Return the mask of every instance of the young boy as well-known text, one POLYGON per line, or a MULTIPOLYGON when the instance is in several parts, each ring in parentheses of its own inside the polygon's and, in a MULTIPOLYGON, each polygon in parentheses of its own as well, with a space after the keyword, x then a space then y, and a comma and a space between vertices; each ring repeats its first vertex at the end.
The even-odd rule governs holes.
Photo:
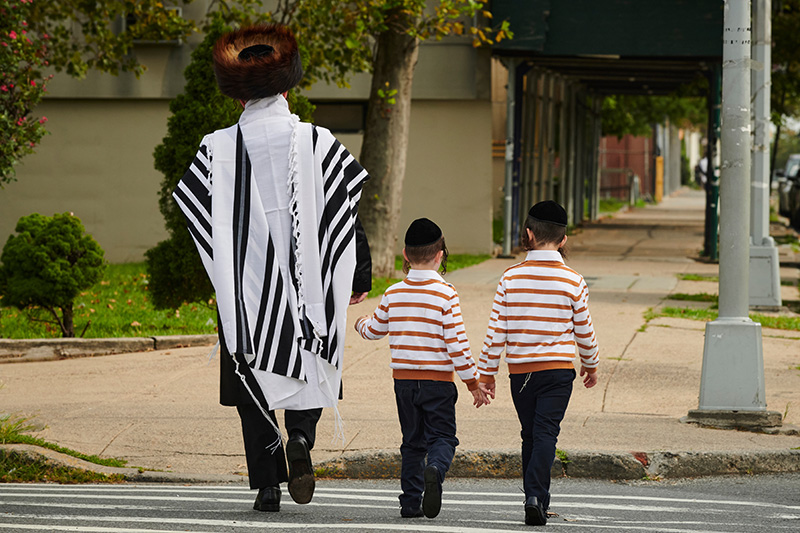
POLYGON ((423 218, 414 221, 406 231, 404 251, 406 279, 388 288, 374 314, 360 317, 354 327, 363 338, 374 341, 389 334, 396 403, 403 437, 401 448, 401 516, 408 518, 424 516, 432 518, 438 515, 441 507, 442 483, 454 457, 455 448, 459 442, 456 436, 455 405, 458 397, 454 379, 455 371, 473 395, 475 407, 479 407, 489 401, 478 387, 476 367, 472 358, 464 327, 457 292, 437 273, 441 264, 446 272, 447 251, 441 229, 430 220, 423 218))
POLYGON ((588 288, 582 276, 564 264, 561 251, 566 243, 567 214, 560 205, 552 201, 536 203, 530 210, 522 238, 522 244, 528 252, 524 261, 507 269, 500 280, 490 317, 489 326, 479 360, 480 388, 491 398, 495 398, 495 376, 498 370, 500 355, 505 348, 509 371, 512 397, 521 426, 523 475, 525 498, 525 522, 529 525, 546 525, 550 498, 550 472, 555 456, 557 437, 571 394, 575 373, 573 362, 577 345, 581 361, 580 374, 587 389, 597 383, 598 349, 588 305, 588 288))

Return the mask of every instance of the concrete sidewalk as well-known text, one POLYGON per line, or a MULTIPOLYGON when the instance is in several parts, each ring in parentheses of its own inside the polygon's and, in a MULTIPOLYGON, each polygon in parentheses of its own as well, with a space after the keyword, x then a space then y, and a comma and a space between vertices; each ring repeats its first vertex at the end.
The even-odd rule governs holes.
MULTIPOLYGON (((800 471, 800 437, 792 426, 800 424, 800 332, 762 329, 768 409, 783 412, 785 426, 780 435, 706 429, 678 421, 698 405, 705 322, 660 317, 647 322, 646 311, 664 306, 689 307, 698 303, 667 300, 670 293, 717 293, 717 282, 680 280, 678 274, 716 275, 718 266, 695 260, 702 245, 704 194, 683 189, 658 205, 625 212, 589 225, 570 238, 568 264, 586 277, 590 287, 590 306, 602 354, 598 387, 585 390, 578 380, 558 443, 566 455, 553 468, 569 475, 612 478, 675 477, 744 472, 800 471)), ((126 471, 131 479, 207 480, 241 480, 247 474, 236 410, 218 405, 218 356, 209 361, 209 345, 53 361, 0 365, 0 411, 29 416, 43 427, 37 436, 84 453, 124 458, 132 465, 167 473, 126 471)), ((367 342, 352 333, 347 337, 344 372, 344 399, 338 406, 345 425, 345 442, 333 442, 333 413, 326 409, 318 429, 317 445, 312 455, 316 465, 334 475, 381 477, 398 475, 400 432, 395 409, 387 341, 367 342)), ((459 451, 451 475, 519 476, 519 428, 502 366, 498 381, 498 398, 489 406, 473 409, 463 385, 458 410, 459 451)), ((495 259, 445 276, 458 290, 473 352, 480 350, 498 278, 515 260, 495 259)), ((781 245, 782 277, 796 285, 782 287, 784 302, 797 301, 798 253, 781 245)), ((372 311, 379 301, 375 298, 350 308, 349 321, 372 311)))

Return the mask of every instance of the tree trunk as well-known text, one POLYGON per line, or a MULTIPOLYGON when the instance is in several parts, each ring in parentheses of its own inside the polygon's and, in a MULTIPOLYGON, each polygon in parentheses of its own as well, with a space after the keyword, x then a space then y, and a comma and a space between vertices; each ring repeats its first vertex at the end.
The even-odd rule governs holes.
POLYGON ((74 326, 74 316, 73 311, 72 304, 69 304, 69 306, 62 307, 63 320, 62 321, 62 329, 63 337, 75 337, 74 326))
POLYGON ((360 161, 372 177, 365 185, 360 205, 360 217, 368 237, 372 255, 373 275, 387 277, 394 275, 394 258, 397 251, 398 227, 407 154, 413 74, 418 54, 418 40, 404 32, 415 21, 408 15, 396 10, 387 17, 388 29, 379 35, 377 40, 373 75, 360 161))

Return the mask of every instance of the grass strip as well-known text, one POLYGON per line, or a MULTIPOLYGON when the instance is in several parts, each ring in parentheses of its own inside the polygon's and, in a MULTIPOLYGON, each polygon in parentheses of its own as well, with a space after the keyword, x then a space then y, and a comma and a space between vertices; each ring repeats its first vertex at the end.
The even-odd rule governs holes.
POLYGON ((123 460, 114 458, 101 458, 96 455, 87 455, 29 435, 25 434, 38 428, 31 423, 31 419, 8 414, 0 415, 0 444, 25 444, 37 446, 45 448, 96 464, 111 467, 122 467, 126 466, 127 462, 123 460))
MULTIPOLYGON (((718 317, 718 311, 707 309, 665 307, 657 312, 648 311, 645 315, 646 320, 652 320, 652 318, 663 317, 683 318, 702 321, 715 321, 718 317)), ((762 327, 776 329, 796 331, 800 331, 800 317, 784 316, 775 316, 756 313, 751 313, 749 316, 752 321, 760 323, 762 327)))
POLYGON ((693 294, 679 293, 668 295, 668 300, 690 301, 705 302, 709 302, 718 303, 718 295, 706 293, 693 294))
POLYGON ((719 276, 708 275, 692 274, 678 274, 678 278, 681 280, 690 281, 700 281, 719 282, 719 276))
POLYGON ((48 461, 38 458, 34 458, 19 452, 0 449, 0 482, 7 483, 53 482, 63 484, 96 483, 120 483, 125 481, 124 476, 117 474, 108 475, 91 471, 52 464, 48 461))

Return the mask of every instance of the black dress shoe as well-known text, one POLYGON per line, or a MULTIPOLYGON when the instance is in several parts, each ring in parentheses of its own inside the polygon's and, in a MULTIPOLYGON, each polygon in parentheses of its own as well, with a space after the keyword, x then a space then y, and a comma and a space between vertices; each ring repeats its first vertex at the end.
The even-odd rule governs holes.
POLYGON ((424 516, 423 510, 419 507, 414 508, 410 507, 401 507, 401 518, 416 518, 424 516))
POLYGON ((285 449, 289 470, 288 490, 293 500, 299 504, 305 504, 310 502, 314 493, 315 481, 308 444, 305 438, 302 434, 296 433, 289 438, 285 449))
POLYGON ((422 505, 422 509, 425 516, 429 518, 434 518, 439 514, 441 507, 441 497, 442 491, 439 479, 439 472, 436 466, 432 465, 425 468, 424 473, 424 491, 422 505))
POLYGON ((280 504, 281 492, 278 486, 268 487, 259 489, 253 508, 255 510, 269 512, 278 512, 280 509, 280 504))
POLYGON ((547 514, 541 503, 536 497, 532 496, 527 499, 525 503, 525 521, 526 525, 546 525, 547 521, 547 514))

